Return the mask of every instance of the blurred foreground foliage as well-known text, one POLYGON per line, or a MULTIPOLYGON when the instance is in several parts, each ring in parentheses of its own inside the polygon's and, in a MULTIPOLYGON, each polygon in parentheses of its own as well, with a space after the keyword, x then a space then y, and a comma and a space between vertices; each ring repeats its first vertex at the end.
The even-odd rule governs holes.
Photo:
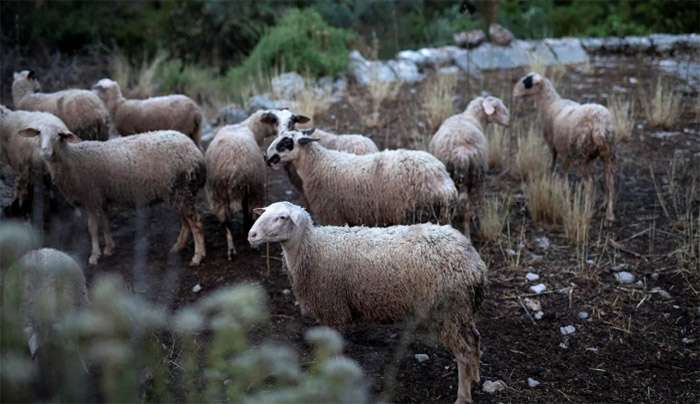
MULTIPOLYGON (((89 290, 90 303, 87 307, 63 314, 60 318, 51 318, 53 311, 48 309, 44 321, 53 325, 42 337, 36 358, 30 356, 24 331, 27 319, 23 310, 25 302, 23 273, 27 270, 14 263, 22 253, 36 246, 36 241, 26 229, 2 224, 0 228, 0 322, 0 402, 32 401, 47 402, 204 402, 267 403, 316 402, 359 403, 368 402, 367 386, 362 371, 356 363, 342 355, 343 339, 331 328, 319 327, 307 330, 306 340, 313 347, 310 362, 302 363, 294 349, 273 342, 251 343, 251 332, 259 336, 269 319, 265 293, 261 286, 250 284, 221 288, 172 313, 131 292, 118 276, 97 276, 89 290)), ((49 308, 61 304, 65 294, 45 293, 34 301, 35 306, 49 308)))

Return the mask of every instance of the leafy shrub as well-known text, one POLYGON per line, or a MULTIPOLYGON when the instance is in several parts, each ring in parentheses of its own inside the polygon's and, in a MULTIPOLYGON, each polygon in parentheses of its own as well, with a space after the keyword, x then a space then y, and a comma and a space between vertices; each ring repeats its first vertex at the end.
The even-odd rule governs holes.
POLYGON ((316 11, 309 9, 300 10, 292 9, 280 22, 262 37, 249 56, 240 66, 231 69, 226 73, 226 78, 230 86, 235 89, 241 88, 250 80, 265 74, 276 67, 281 67, 286 70, 302 72, 313 77, 319 77, 325 75, 334 75, 344 71, 347 65, 349 52, 348 42, 353 36, 347 31, 329 26, 316 11))

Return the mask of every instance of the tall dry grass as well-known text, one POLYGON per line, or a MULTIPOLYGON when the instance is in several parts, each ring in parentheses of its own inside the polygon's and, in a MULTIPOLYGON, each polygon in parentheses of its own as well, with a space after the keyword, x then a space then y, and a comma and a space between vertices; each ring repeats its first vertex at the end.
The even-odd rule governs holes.
POLYGON ((596 198, 592 180, 585 182, 581 182, 572 189, 567 185, 566 192, 563 198, 565 204, 564 213, 562 220, 564 227, 565 236, 571 241, 578 246, 583 246, 587 244, 588 240, 595 207, 595 200, 596 198))
POLYGON ((566 66, 562 64, 558 63, 547 65, 544 59, 535 54, 530 54, 528 58, 529 60, 529 71, 537 73, 549 79, 556 88, 566 73, 566 66))
POLYGON ((110 61, 110 71, 113 80, 119 83, 125 97, 130 98, 147 98, 156 94, 159 87, 158 75, 159 69, 165 61, 167 57, 164 53, 158 53, 149 59, 145 59, 139 64, 133 64, 122 54, 117 51, 110 61))
POLYGON ((535 124, 527 128, 525 134, 517 137, 516 146, 516 152, 513 161, 513 165, 511 173, 514 177, 521 180, 525 180, 529 178, 538 178, 548 171, 551 160, 551 157, 547 147, 544 142, 541 132, 535 124))
POLYGON ((296 95, 293 101, 293 107, 296 112, 304 114, 312 119, 311 125, 313 125, 315 117, 327 110, 330 105, 330 94, 324 90, 313 85, 313 79, 306 76, 304 89, 296 95))
POLYGON ((479 213, 480 231, 480 236, 483 241, 494 241, 501 237, 504 228, 509 219, 511 200, 510 195, 503 199, 496 197, 487 198, 484 202, 479 213))
POLYGON ((610 99, 609 108, 613 116, 615 128, 616 139, 621 142, 626 142, 631 139, 635 124, 634 119, 635 105, 633 99, 628 99, 627 97, 615 96, 610 99))
POLYGON ((506 131, 508 129, 498 125, 491 125, 489 132, 487 135, 488 145, 488 165, 490 170, 501 171, 504 169, 508 157, 509 149, 508 145, 509 139, 507 138, 506 131))
POLYGON ((371 110, 370 114, 366 115, 365 119, 365 123, 368 127, 375 128, 380 124, 380 109, 384 102, 394 100, 397 96, 401 87, 401 83, 398 81, 384 81, 374 80, 368 84, 367 88, 370 100, 371 110))
POLYGON ((438 74, 430 77, 427 81, 421 94, 422 100, 422 105, 429 127, 431 134, 434 134, 445 119, 454 114, 454 108, 453 101, 457 79, 456 75, 448 75, 438 74))
POLYGON ((656 82, 653 93, 645 95, 642 99, 642 103, 648 124, 653 127, 665 129, 670 129, 676 124, 682 112, 682 96, 678 92, 674 91, 670 82, 660 77, 656 82))

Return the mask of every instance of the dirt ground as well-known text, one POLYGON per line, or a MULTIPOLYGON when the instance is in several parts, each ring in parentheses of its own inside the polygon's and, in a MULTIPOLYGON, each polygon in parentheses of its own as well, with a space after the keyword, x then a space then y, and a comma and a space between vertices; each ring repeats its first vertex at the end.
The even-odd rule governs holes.
MULTIPOLYGON (((583 256, 564 237, 560 228, 541 228, 529 218, 520 184, 501 172, 489 173, 487 195, 513 194, 511 217, 505 236, 495 242, 477 245, 489 268, 489 291, 477 323, 482 336, 481 382, 501 379, 508 387, 493 396, 473 387, 474 400, 481 403, 626 402, 700 403, 700 269, 697 262, 681 262, 677 251, 680 239, 677 220, 666 217, 658 201, 651 172, 663 187, 669 161, 700 153, 700 123, 688 108, 672 131, 679 134, 664 138, 650 136, 657 131, 646 127, 638 107, 633 140, 618 147, 617 222, 608 230, 601 225, 602 211, 595 215, 590 248, 583 256), (538 297, 545 315, 539 321, 521 304, 524 298, 533 297, 525 273, 536 272, 548 290, 538 297), (624 266, 643 284, 621 285, 614 280, 612 268, 624 266), (547 249, 537 245, 534 239, 545 235, 552 243, 547 249), (575 325, 575 335, 561 336, 560 327, 575 325), (651 291, 656 287, 668 292, 670 299, 651 291), (528 377, 542 383, 534 388, 528 387, 528 377), (580 312, 585 310, 591 318, 581 321, 580 312)), ((174 212, 161 204, 138 211, 115 212, 111 223, 117 245, 115 256, 102 258, 98 266, 87 270, 89 280, 101 272, 119 273, 126 277, 137 293, 175 308, 197 299, 219 287, 245 281, 260 282, 270 295, 271 328, 255 334, 287 343, 308 355, 302 333, 315 322, 301 317, 281 262, 279 245, 270 246, 269 274, 265 252, 250 249, 241 228, 236 237, 238 256, 227 262, 224 231, 211 215, 205 215, 207 256, 201 267, 186 267, 193 251, 191 247, 178 258, 167 255, 180 227, 174 212), (191 288, 199 284, 203 290, 195 294, 191 288)), ((365 94, 351 87, 350 96, 324 113, 317 125, 342 132, 370 133, 380 146, 409 147, 425 145, 430 136, 420 112, 419 87, 404 86, 397 101, 384 103, 379 126, 366 128, 363 118, 368 112, 365 94)), ((456 398, 457 366, 450 352, 414 341, 398 361, 397 385, 391 401, 404 403, 451 402, 456 398), (420 363, 413 356, 424 352, 430 359, 420 363)), ((658 72, 656 59, 596 58, 588 71, 569 69, 563 80, 563 94, 579 100, 604 102, 613 92, 637 97, 639 85, 649 89, 658 72)), ((347 354, 362 366, 376 398, 386 389, 385 375, 396 362, 396 348, 402 333, 401 326, 356 325, 344 331, 347 354)), ((85 220, 68 208, 48 221, 44 244, 71 252, 86 263, 90 251, 85 220)), ((522 71, 487 75, 483 84, 460 82, 456 106, 460 109, 483 88, 510 101, 509 92, 522 71)), ((287 180, 283 171, 269 171, 268 202, 287 200, 299 203, 299 196, 287 180)), ((517 109, 512 114, 513 127, 526 122, 533 116, 517 109)), ((684 103, 697 102, 698 93, 686 87, 684 103)), ((199 206, 206 213, 203 197, 199 206)), ((700 201, 694 200, 695 213, 700 201)))

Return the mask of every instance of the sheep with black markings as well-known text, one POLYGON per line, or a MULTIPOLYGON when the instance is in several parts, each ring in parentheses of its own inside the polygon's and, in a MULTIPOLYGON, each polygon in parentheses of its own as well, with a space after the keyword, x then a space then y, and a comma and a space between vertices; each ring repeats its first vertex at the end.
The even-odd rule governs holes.
POLYGON ((195 246, 191 265, 198 265, 206 254, 202 224, 194 205, 198 191, 204 186, 206 173, 204 158, 198 147, 184 134, 174 131, 160 131, 114 139, 105 142, 81 141, 72 133, 58 128, 37 125, 30 123, 17 133, 28 138, 39 137, 40 154, 47 166, 55 185, 69 202, 86 209, 92 248, 88 263, 95 265, 102 254, 98 237, 99 226, 103 230, 105 241, 104 255, 113 254, 114 246, 106 213, 109 205, 123 205, 140 207, 159 200, 167 201, 176 208, 181 218, 181 231, 171 252, 179 252, 185 247, 191 231, 195 246))
POLYGON ((303 208, 286 202, 278 202, 267 207, 250 230, 248 240, 253 247, 268 242, 280 242, 293 291, 303 315, 311 315, 322 323, 332 326, 341 326, 353 323, 394 323, 409 319, 416 320, 418 328, 436 332, 440 342, 454 354, 458 365, 458 390, 457 403, 471 403, 471 383, 479 381, 480 336, 475 323, 475 315, 484 295, 486 284, 486 266, 467 238, 450 226, 423 224, 382 228, 314 226, 310 216, 303 208))
POLYGON ((12 86, 12 96, 15 109, 20 110, 49 112, 60 118, 73 133, 86 140, 106 140, 109 136, 109 113, 100 99, 89 90, 71 89, 50 93, 41 93, 39 83, 34 72, 30 70, 24 70, 14 74, 14 80, 12 86))
POLYGON ((602 160, 604 167, 604 183, 607 195, 606 222, 614 222, 614 185, 615 143, 614 122, 610 111, 600 104, 580 104, 574 101, 562 98, 548 79, 536 73, 531 73, 519 79, 513 90, 513 98, 518 99, 532 99, 539 110, 544 124, 544 138, 552 154, 551 170, 555 169, 557 157, 563 158, 567 172, 572 162, 580 163, 583 178, 590 179, 590 163, 597 159, 602 160))
POLYGON ((363 155, 357 155, 327 149, 317 143, 317 139, 298 131, 287 131, 276 138, 269 146, 267 152, 267 163, 275 167, 285 163, 293 164, 303 183, 303 191, 311 210, 323 224, 378 225, 404 224, 433 220, 449 224, 457 198, 457 190, 445 168, 444 164, 426 152, 409 150, 389 150, 363 155))
POLYGON ((488 124, 493 122, 505 126, 509 126, 509 111, 500 99, 490 96, 476 98, 471 101, 464 112, 447 118, 441 125, 429 144, 429 152, 443 162, 462 196, 459 198, 468 201, 464 221, 466 230, 469 223, 477 220, 476 214, 483 198, 482 192, 485 173, 488 168, 488 141, 484 133, 488 124))
POLYGON ((109 112, 116 131, 123 136, 161 130, 175 130, 187 135, 198 145, 200 145, 203 114, 198 105, 190 98, 184 95, 171 95, 147 98, 142 100, 138 99, 127 99, 123 97, 118 83, 110 79, 101 79, 94 85, 93 89, 106 106, 109 112))

